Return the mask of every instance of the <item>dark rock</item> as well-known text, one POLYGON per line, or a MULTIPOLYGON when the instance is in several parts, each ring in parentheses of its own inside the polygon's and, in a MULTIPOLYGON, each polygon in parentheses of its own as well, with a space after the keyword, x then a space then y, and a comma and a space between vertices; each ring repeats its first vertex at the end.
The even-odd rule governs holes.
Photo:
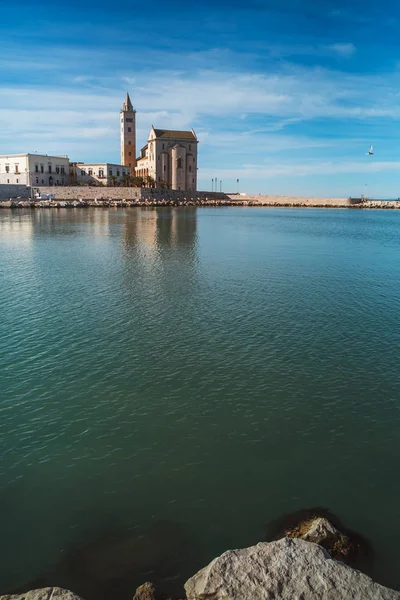
POLYGON ((155 586, 151 583, 146 583, 137 588, 135 595, 132 600, 157 600, 155 586))
POLYGON ((330 553, 332 557, 372 575, 373 567, 373 550, 370 542, 364 536, 345 527, 338 517, 322 506, 309 509, 305 509, 285 515, 271 524, 267 533, 267 540, 275 540, 285 537, 297 538, 318 544, 330 553))

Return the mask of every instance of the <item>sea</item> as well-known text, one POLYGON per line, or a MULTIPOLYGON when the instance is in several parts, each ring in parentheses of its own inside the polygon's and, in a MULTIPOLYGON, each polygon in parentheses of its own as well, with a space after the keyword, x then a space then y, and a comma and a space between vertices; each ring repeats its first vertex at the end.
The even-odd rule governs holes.
POLYGON ((381 584, 400 589, 399 501, 400 495, 400 211, 239 207, 175 208, 4 209, 0 211, 0 593, 48 584, 69 587, 87 600, 102 597, 132 598, 135 586, 149 579, 174 592, 191 575, 223 551, 266 541, 271 522, 292 511, 319 506, 332 510, 346 526, 366 536, 373 546, 373 575, 381 584))

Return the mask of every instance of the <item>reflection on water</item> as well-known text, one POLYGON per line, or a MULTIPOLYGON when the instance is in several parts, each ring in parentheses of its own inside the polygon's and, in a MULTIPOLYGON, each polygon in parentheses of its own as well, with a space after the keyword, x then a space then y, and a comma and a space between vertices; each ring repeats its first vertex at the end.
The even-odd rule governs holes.
MULTIPOLYGON (((400 485, 395 477, 400 440, 399 381, 397 363, 400 263, 399 212, 268 209, 72 209, 0 212, 0 362, 0 525, 5 552, 0 565, 0 591, 11 589, 47 573, 58 573, 66 557, 88 545, 104 550, 111 535, 129 531, 133 522, 148 531, 159 522, 173 523, 196 543, 195 558, 185 551, 179 573, 189 574, 227 548, 243 546, 263 539, 266 524, 281 515, 309 506, 326 505, 349 526, 370 538, 376 550, 376 574, 383 583, 399 588, 396 518, 388 531, 387 516, 396 514, 400 485)), ((120 548, 130 545, 122 534, 120 548)))
POLYGON ((157 208, 139 209, 129 215, 129 218, 125 219, 123 227, 123 240, 125 247, 145 246, 155 252, 160 251, 161 248, 171 246, 181 246, 189 248, 196 244, 196 209, 192 207, 187 207, 180 209, 169 209, 157 208))

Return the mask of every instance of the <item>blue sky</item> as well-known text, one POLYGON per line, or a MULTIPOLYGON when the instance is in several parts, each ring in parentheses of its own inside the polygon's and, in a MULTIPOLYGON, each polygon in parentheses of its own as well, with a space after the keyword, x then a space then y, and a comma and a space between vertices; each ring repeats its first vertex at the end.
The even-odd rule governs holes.
POLYGON ((21 0, 17 7, 9 3, 1 8, 0 31, 0 154, 31 151, 68 155, 73 160, 119 162, 119 111, 127 90, 137 110, 138 146, 144 145, 150 126, 174 128, 194 128, 199 138, 199 188, 211 190, 211 177, 222 179, 224 190, 235 190, 238 177, 241 191, 272 194, 346 196, 351 195, 400 196, 400 8, 393 2, 306 0, 268 1, 204 0, 200 1, 135 0, 112 3, 100 1, 66 2, 21 0), (372 142, 375 152, 373 157, 364 156, 372 142))

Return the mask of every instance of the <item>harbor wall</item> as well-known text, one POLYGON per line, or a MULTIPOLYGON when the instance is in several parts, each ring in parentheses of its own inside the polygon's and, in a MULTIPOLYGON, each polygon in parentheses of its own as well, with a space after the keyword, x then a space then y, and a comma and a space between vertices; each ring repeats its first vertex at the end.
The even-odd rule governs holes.
POLYGON ((0 184, 0 199, 21 198, 30 198, 30 188, 25 185, 19 184, 0 184))
POLYGON ((152 200, 171 199, 175 200, 204 199, 228 199, 227 195, 223 193, 192 191, 187 191, 167 190, 148 188, 122 187, 88 186, 61 186, 59 187, 40 187, 40 194, 53 194, 55 200, 99 200, 103 199, 122 200, 152 200))
POLYGON ((253 205, 274 206, 325 207, 347 207, 357 205, 361 203, 361 199, 343 198, 304 197, 283 196, 263 195, 241 195, 231 194, 229 198, 239 200, 243 202, 251 202, 253 205))

